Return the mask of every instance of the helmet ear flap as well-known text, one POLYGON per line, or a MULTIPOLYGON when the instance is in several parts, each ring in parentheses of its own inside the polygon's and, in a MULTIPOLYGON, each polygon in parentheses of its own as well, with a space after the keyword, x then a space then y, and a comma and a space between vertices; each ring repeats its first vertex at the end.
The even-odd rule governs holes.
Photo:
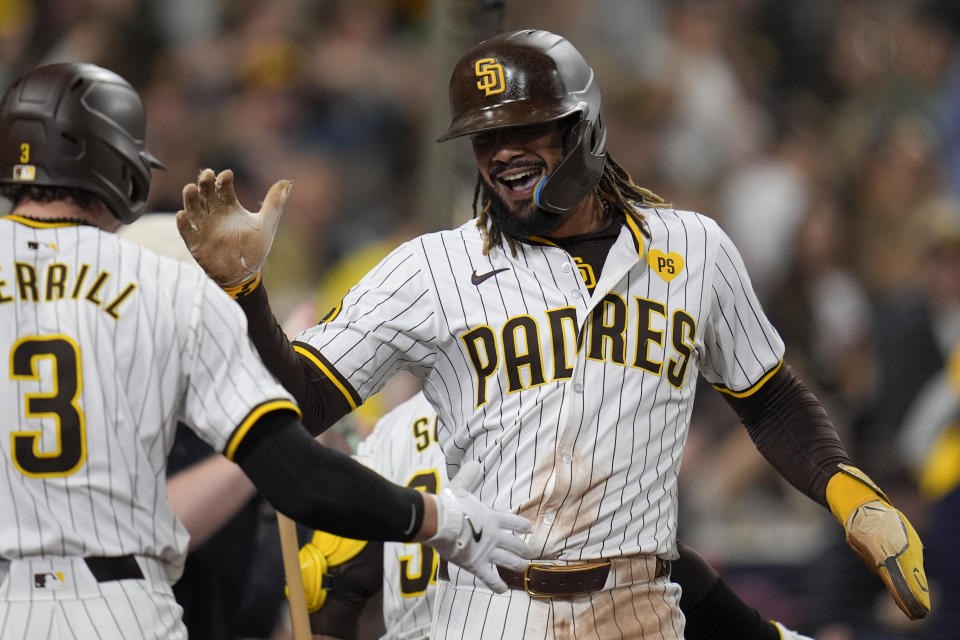
POLYGON ((598 114, 595 125, 592 128, 590 134, 590 148, 595 153, 602 153, 605 148, 605 140, 606 136, 605 129, 605 125, 602 114, 598 114))

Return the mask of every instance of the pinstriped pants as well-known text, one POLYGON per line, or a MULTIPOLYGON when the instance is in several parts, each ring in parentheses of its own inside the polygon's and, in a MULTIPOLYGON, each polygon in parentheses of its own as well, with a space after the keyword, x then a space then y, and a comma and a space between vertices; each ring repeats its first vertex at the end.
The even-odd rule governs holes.
POLYGON ((612 640, 683 640, 684 617, 679 608, 680 587, 666 576, 651 579, 654 569, 649 557, 615 559, 603 590, 579 596, 548 598, 531 597, 526 592, 512 589, 501 595, 492 592, 481 585, 469 574, 452 565, 449 569, 451 581, 438 580, 438 596, 431 638, 441 640, 612 640))
POLYGON ((182 622, 182 609, 175 599, 162 566, 158 561, 140 556, 136 559, 144 575, 144 579, 97 582, 81 557, 39 557, 9 562, 7 575, 0 578, 0 637, 21 640, 133 640, 137 639, 187 640, 186 629, 182 622))

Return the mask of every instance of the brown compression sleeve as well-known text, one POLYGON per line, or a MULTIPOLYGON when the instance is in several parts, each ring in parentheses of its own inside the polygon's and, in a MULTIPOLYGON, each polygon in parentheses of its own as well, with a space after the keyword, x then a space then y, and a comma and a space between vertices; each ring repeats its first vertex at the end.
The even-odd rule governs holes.
POLYGON ((321 433, 350 411, 350 407, 345 397, 331 380, 296 353, 273 314, 264 283, 237 300, 246 315, 248 323, 248 333, 264 363, 271 372, 295 398, 302 412, 304 425, 314 435, 321 433))
POLYGON ((381 588, 383 580, 383 543, 372 542, 367 544, 359 554, 344 563, 329 568, 323 579, 327 594, 327 598, 323 606, 317 611, 310 614, 310 622, 311 630, 314 635, 324 635, 345 640, 356 640, 359 634, 359 620, 366 604, 381 588))
POLYGON ((724 393, 724 397, 737 413, 760 452, 790 484, 826 508, 826 485, 840 463, 850 464, 850 460, 829 417, 820 401, 799 379, 785 363, 764 385, 747 397, 737 398, 724 393))
POLYGON ((671 579, 681 585, 680 608, 685 614, 699 603, 706 594, 721 577, 707 561, 694 550, 678 540, 677 543, 679 558, 671 562, 671 579))
POLYGON ((396 485, 346 455, 321 445, 308 434, 291 411, 274 411, 265 414, 255 423, 239 445, 233 459, 251 479, 262 496, 278 510, 293 519, 311 527, 354 539, 408 541, 419 531, 424 515, 424 500, 420 491, 396 485))
POLYGON ((671 580, 681 585, 681 596, 679 605, 686 618, 684 637, 688 640, 713 640, 717 638, 736 638, 740 640, 779 640, 779 633, 771 623, 763 618, 757 610, 747 604, 736 595, 707 561, 695 551, 678 540, 678 559, 671 562, 671 580))

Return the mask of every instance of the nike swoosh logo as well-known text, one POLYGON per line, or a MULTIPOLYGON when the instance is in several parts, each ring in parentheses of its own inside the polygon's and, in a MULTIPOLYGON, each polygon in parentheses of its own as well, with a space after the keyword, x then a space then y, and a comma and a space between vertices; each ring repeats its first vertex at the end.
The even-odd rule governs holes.
POLYGON ((476 530, 469 516, 468 515, 464 515, 471 530, 473 538, 475 542, 480 542, 482 535, 482 527, 480 531, 476 530))
POLYGON ((509 270, 509 268, 499 268, 482 274, 478 274, 476 270, 473 271, 471 278, 471 283, 474 285, 478 285, 490 278, 501 272, 509 270))

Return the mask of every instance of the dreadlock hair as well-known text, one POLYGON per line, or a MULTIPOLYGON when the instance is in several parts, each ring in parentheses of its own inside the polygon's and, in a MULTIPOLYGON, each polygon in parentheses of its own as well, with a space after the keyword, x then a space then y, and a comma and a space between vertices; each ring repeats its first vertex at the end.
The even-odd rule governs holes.
POLYGON ((649 239, 651 236, 643 214, 637 208, 651 208, 667 204, 662 197, 648 189, 635 184, 629 173, 611 157, 608 152, 601 178, 596 188, 597 195, 606 206, 607 211, 622 211, 636 222, 645 237, 649 239))
MULTIPOLYGON (((649 208, 666 204, 664 199, 655 193, 634 183, 628 172, 607 153, 602 175, 594 191, 602 202, 607 215, 620 210, 635 221, 645 237, 650 238, 650 233, 645 221, 645 217, 636 207, 649 208)), ((498 220, 489 216, 491 202, 485 197, 481 197, 482 177, 478 171, 473 200, 474 215, 484 237, 483 255, 487 255, 492 248, 501 244, 504 236, 498 220)), ((517 256, 516 239, 508 235, 506 239, 513 256, 517 256)))

